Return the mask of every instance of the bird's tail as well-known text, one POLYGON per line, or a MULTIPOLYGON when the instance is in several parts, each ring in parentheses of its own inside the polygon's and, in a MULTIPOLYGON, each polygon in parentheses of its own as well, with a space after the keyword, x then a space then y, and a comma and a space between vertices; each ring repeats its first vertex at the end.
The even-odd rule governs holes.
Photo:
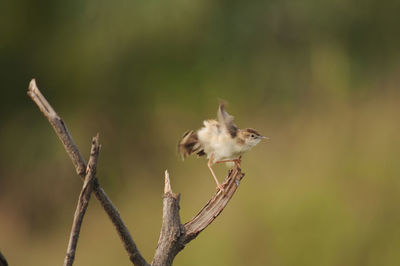
POLYGON ((188 130, 190 131, 185 132, 178 144, 178 152, 181 156, 183 161, 186 157, 187 157, 193 153, 195 153, 199 156, 201 156, 205 155, 204 151, 198 139, 197 133, 192 130, 188 130))

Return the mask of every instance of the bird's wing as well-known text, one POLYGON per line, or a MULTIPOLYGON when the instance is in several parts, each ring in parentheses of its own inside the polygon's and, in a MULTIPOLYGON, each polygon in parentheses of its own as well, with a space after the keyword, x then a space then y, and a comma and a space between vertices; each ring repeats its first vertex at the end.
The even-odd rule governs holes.
POLYGON ((192 130, 188 130, 190 131, 185 132, 178 144, 178 152, 181 156, 183 160, 191 154, 195 152, 198 156, 202 156, 204 152, 199 141, 198 140, 198 136, 196 132, 192 130))
POLYGON ((225 110, 224 103, 222 103, 219 105, 218 114, 217 112, 218 119, 221 125, 228 131, 232 138, 236 137, 238 129, 234 122, 234 117, 228 114, 225 110))

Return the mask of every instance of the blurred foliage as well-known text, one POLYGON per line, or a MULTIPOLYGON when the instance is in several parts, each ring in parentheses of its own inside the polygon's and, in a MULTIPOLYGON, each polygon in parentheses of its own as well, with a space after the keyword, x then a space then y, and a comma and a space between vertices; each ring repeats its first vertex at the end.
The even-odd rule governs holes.
MULTIPOLYGON (((102 148, 98 170, 100 181, 119 209, 142 253, 150 260, 155 249, 161 220, 162 173, 167 167, 171 172, 173 190, 181 193, 182 221, 190 219, 212 194, 215 186, 204 160, 190 159, 183 164, 176 155, 176 142, 185 130, 200 127, 202 119, 214 117, 219 98, 229 101, 228 111, 234 115, 239 126, 256 128, 271 138, 270 143, 261 144, 243 158, 243 166, 246 176, 239 191, 221 217, 176 257, 176 265, 400 265, 399 194, 400 158, 400 102, 398 88, 400 73, 399 1, 390 0, 344 1, 223 1, 88 1, 8 0, 0 2, 0 74, 2 85, 0 110, 0 248, 11 265, 56 265, 63 260, 75 205, 81 183, 61 145, 45 119, 26 95, 29 79, 36 78, 42 91, 66 122, 81 152, 88 158, 91 137, 99 131, 102 148)), ((75 265, 130 265, 118 237, 97 202, 93 200, 84 221, 75 265)), ((216 170, 221 180, 227 170, 220 166, 216 170)))

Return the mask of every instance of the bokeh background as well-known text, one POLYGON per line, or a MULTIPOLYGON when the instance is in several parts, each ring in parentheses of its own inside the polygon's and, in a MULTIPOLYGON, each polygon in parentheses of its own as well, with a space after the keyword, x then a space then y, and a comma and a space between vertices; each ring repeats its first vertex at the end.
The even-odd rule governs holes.
MULTIPOLYGON (((306 265, 400 265, 400 97, 399 87, 400 77, 400 2, 394 0, 272 1, 156 1, 92 1, 6 0, 0 2, 0 74, 1 80, 0 117, 0 248, 11 265, 60 265, 63 260, 81 182, 63 148, 49 124, 26 94, 30 78, 36 78, 40 89, 65 121, 82 154, 88 159, 91 137, 99 132, 102 145, 98 170, 99 180, 120 211, 143 255, 150 261, 155 249, 161 224, 163 172, 169 168, 174 192, 181 192, 181 214, 183 222, 189 220, 215 191, 215 184, 203 159, 192 158, 182 163, 176 153, 176 143, 184 131, 200 127, 203 119, 215 117, 219 98, 229 101, 228 109, 240 127, 253 127, 271 138, 270 142, 260 144, 244 157, 242 166, 246 175, 239 190, 221 216, 177 256, 174 265, 306 265)), ((74 265, 131 265, 111 224, 96 200, 91 200, 83 225, 74 265)), ((221 181, 227 172, 226 166, 215 167, 221 181)))

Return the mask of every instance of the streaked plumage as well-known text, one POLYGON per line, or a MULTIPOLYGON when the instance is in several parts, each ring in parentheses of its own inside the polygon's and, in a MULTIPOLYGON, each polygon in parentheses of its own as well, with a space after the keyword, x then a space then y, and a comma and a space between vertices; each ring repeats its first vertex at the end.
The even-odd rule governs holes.
POLYGON ((222 186, 219 183, 212 169, 212 164, 222 162, 234 162, 240 166, 241 155, 259 143, 261 139, 266 137, 260 135, 256 130, 248 128, 244 129, 238 129, 234 122, 234 118, 226 112, 223 104, 220 103, 217 115, 218 120, 206 120, 203 122, 204 126, 196 131, 192 130, 185 132, 178 145, 178 151, 183 159, 192 154, 196 154, 200 156, 206 155, 209 160, 208 165, 219 188, 223 190, 222 186))

